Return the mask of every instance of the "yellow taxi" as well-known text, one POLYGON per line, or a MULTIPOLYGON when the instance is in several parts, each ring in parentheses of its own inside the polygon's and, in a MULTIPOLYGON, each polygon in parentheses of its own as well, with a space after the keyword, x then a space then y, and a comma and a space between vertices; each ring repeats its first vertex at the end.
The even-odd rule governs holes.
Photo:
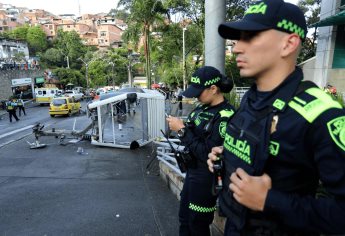
POLYGON ((56 97, 55 99, 54 97, 50 104, 49 113, 51 117, 55 117, 55 115, 62 115, 71 116, 71 115, 76 113, 80 113, 80 109, 81 107, 80 102, 76 101, 73 97, 56 97))

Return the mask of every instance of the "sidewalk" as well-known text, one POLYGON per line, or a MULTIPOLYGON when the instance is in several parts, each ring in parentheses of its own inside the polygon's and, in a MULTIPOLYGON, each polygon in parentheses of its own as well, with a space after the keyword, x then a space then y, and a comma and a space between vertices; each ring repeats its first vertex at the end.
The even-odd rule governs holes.
POLYGON ((87 141, 83 141, 77 144, 71 144, 64 146, 58 145, 55 137, 45 137, 41 142, 48 143, 47 147, 42 149, 30 150, 26 141, 33 142, 33 137, 31 136, 1 148, 0 163, 0 188, 1 196, 0 207, 2 214, 0 214, 0 232, 4 235, 77 235, 94 236, 98 235, 135 236, 177 236, 179 227, 178 216, 179 202, 159 176, 159 168, 154 145, 147 145, 135 150, 110 148, 93 146, 87 141), (83 155, 76 152, 79 147, 83 148, 83 155))

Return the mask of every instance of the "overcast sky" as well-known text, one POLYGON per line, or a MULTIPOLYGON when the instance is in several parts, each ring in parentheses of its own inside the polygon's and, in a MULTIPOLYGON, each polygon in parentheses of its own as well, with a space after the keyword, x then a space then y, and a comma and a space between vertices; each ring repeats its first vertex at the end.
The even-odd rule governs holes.
MULTIPOLYGON (((18 7, 26 7, 32 9, 43 9, 57 15, 60 14, 72 14, 79 15, 79 10, 78 3, 80 3, 81 14, 91 13, 92 14, 104 12, 107 13, 113 8, 116 8, 118 0, 58 0, 30 0, 32 1, 24 0, 0 0, 1 3, 6 3, 11 4, 18 7)), ((287 2, 291 2, 295 4, 299 1, 297 0, 284 0, 287 2)))

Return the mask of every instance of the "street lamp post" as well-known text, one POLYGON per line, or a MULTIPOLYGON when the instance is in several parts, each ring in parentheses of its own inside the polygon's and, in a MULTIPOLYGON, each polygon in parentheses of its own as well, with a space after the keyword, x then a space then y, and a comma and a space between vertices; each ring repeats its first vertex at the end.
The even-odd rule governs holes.
POLYGON ((85 65, 85 77, 87 85, 87 91, 89 89, 89 85, 88 74, 88 63, 85 62, 82 58, 78 58, 78 60, 82 61, 85 65))
POLYGON ((70 68, 69 63, 69 58, 66 54, 67 66, 68 70, 70 68))
POLYGON ((183 88, 185 91, 186 87, 186 72, 185 63, 186 65, 185 58, 185 31, 187 30, 186 27, 184 27, 182 32, 183 40, 183 88))
POLYGON ((59 50, 61 54, 63 54, 65 59, 66 59, 67 64, 67 68, 70 69, 69 60, 68 54, 67 56, 61 49, 57 49, 59 50))
POLYGON ((114 64, 115 66, 114 62, 109 62, 110 65, 112 65, 112 84, 113 90, 115 90, 114 79, 115 75, 114 77, 114 64))

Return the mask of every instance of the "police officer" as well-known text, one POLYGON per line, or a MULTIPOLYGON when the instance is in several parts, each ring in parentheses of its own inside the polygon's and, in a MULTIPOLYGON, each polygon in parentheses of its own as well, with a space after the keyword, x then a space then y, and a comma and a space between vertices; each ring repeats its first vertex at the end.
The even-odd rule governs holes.
POLYGON ((226 125, 228 118, 234 114, 234 109, 223 96, 221 92, 229 92, 234 85, 214 67, 204 66, 193 73, 191 80, 191 84, 186 91, 183 92, 183 96, 197 98, 201 104, 192 111, 188 117, 186 124, 179 118, 168 116, 167 121, 171 130, 176 131, 183 145, 188 149, 193 162, 187 164, 188 168, 181 195, 179 215, 180 227, 179 232, 180 236, 188 235, 203 236, 210 235, 209 225, 212 223, 216 204, 216 197, 212 190, 214 178, 213 174, 208 171, 207 160, 207 156, 213 146, 221 145, 223 138, 221 131, 226 125))
POLYGON ((311 82, 303 81, 303 71, 296 66, 296 60, 307 33, 305 18, 301 10, 295 5, 279 0, 262 0, 249 7, 242 20, 235 22, 228 22, 220 25, 218 31, 223 38, 238 40, 233 49, 241 77, 250 77, 255 79, 255 83, 245 95, 237 112, 229 122, 226 131, 223 148, 215 147, 209 155, 208 165, 212 172, 212 162, 223 151, 226 172, 224 188, 220 195, 220 209, 227 217, 225 235, 312 235, 345 233, 345 113, 343 107, 330 96, 311 82), (316 196, 320 182, 330 197, 316 196))
POLYGON ((21 116, 21 113, 22 111, 25 116, 26 114, 23 100, 20 98, 17 100, 17 106, 19 110, 19 116, 21 116))
POLYGON ((19 121, 19 119, 16 114, 16 108, 17 104, 14 102, 12 98, 10 98, 8 102, 6 104, 6 109, 9 114, 9 118, 11 123, 12 121, 12 116, 17 120, 15 121, 19 121))

